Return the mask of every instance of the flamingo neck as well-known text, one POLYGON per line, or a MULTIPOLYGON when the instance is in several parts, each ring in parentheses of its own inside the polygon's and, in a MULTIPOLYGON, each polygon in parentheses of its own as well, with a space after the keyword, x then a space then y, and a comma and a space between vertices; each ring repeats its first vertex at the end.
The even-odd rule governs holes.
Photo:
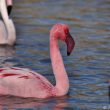
POLYGON ((7 34, 7 39, 6 37, 7 43, 7 44, 12 45, 13 45, 14 42, 16 38, 16 34, 14 25, 12 20, 10 19, 9 18, 7 11, 6 5, 6 1, 4 0, 0 0, 0 2, 1 8, 0 6, 1 10, 0 9, 3 20, 4 21, 7 34))
POLYGON ((55 87, 56 91, 56 95, 61 96, 61 95, 65 95, 68 91, 69 87, 69 80, 64 66, 62 58, 58 45, 58 39, 54 39, 56 38, 53 36, 51 36, 50 39, 50 54, 53 70, 53 72, 55 76, 56 82, 56 86, 55 87))

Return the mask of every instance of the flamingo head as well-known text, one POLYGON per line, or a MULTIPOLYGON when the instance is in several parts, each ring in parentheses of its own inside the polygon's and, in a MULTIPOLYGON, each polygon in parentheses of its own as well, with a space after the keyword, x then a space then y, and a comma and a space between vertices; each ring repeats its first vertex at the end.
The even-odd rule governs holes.
POLYGON ((7 6, 8 15, 10 15, 10 14, 12 10, 13 4, 13 0, 6 0, 7 6))
POLYGON ((63 41, 67 44, 67 55, 69 56, 71 53, 75 45, 75 42, 71 35, 69 31, 69 26, 65 24, 57 24, 55 25, 54 25, 50 32, 50 35, 55 37, 53 38, 55 39, 59 39, 63 41), (54 34, 54 35, 53 36, 53 34, 54 34))

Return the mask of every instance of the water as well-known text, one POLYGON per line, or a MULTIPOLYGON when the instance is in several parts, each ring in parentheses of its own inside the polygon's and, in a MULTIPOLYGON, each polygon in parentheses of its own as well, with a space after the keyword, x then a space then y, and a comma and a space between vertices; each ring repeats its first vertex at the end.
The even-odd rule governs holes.
POLYGON ((53 24, 58 23, 65 23, 69 25, 71 34, 74 37, 76 44, 74 51, 70 57, 66 57, 66 46, 60 42, 60 48, 69 77, 70 81, 70 87, 69 94, 63 97, 57 98, 52 98, 40 100, 31 98, 25 99, 16 97, 8 96, 0 96, 0 110, 105 110, 110 109, 110 105, 108 91, 109 91, 108 84, 108 80, 110 80, 110 1, 108 0, 61 0, 57 1, 53 0, 15 0, 14 3, 14 7, 13 11, 11 15, 13 18, 16 27, 17 33, 17 42, 15 48, 0 47, 1 52, 2 51, 6 53, 0 57, 0 67, 6 66, 10 66, 27 67, 32 69, 40 73, 46 77, 55 85, 54 77, 52 73, 51 63, 49 55, 49 31, 53 24))

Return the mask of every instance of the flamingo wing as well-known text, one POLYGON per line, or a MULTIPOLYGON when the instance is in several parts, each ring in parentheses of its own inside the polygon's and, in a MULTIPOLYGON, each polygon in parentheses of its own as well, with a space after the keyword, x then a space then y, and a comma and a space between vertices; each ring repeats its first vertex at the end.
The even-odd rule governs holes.
POLYGON ((18 96, 25 97, 34 97, 41 98, 48 97, 53 95, 52 91, 54 87, 53 86, 46 78, 41 75, 37 73, 35 73, 35 72, 25 68, 20 68, 15 67, 11 68, 1 68, 0 71, 0 94, 8 95, 7 94, 18 96))

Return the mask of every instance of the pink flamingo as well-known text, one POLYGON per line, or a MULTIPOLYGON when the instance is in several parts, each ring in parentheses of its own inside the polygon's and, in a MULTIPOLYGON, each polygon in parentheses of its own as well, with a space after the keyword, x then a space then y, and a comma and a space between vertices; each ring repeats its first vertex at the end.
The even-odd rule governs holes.
POLYGON ((12 8, 13 4, 13 0, 6 0, 7 4, 8 15, 9 13, 10 15, 12 8))
POLYGON ((16 96, 25 97, 46 98, 49 97, 56 97, 65 95, 68 93, 69 85, 69 80, 63 63, 61 55, 59 49, 58 44, 58 40, 60 40, 64 41, 67 45, 67 53, 69 56, 74 47, 75 43, 69 32, 69 29, 67 25, 63 24, 57 24, 55 25, 54 25, 50 32, 50 55, 52 64, 53 72, 55 76, 56 81, 56 85, 54 86, 43 76, 29 69, 23 68, 13 67, 1 68, 0 71, 0 94, 3 95, 7 95, 7 94, 16 96))
POLYGON ((9 18, 7 11, 6 0, 0 0, 0 10, 2 17, 3 20, 0 20, 0 44, 14 45, 14 44, 16 40, 16 32, 14 24, 12 20, 12 19, 9 18))

